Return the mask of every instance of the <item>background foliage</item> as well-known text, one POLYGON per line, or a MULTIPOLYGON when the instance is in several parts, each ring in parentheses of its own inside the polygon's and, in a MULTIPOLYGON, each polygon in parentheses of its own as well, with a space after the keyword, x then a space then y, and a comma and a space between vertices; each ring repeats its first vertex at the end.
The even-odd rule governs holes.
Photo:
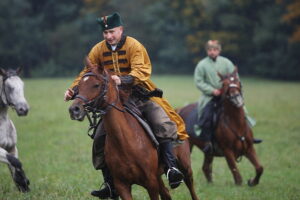
POLYGON ((107 15, 117 11, 122 15, 125 24, 126 34, 133 36, 142 42, 148 50, 156 73, 192 73, 197 62, 205 56, 204 43, 209 39, 219 39, 223 45, 223 55, 228 57, 238 66, 241 74, 253 75, 286 80, 300 80, 300 2, 296 0, 204 0, 112 0, 108 1, 102 0, 1 0, 0 5, 0 67, 9 67, 24 66, 26 77, 48 76, 47 77, 76 75, 82 67, 83 59, 93 45, 102 39, 101 33, 95 19, 100 16, 107 15))

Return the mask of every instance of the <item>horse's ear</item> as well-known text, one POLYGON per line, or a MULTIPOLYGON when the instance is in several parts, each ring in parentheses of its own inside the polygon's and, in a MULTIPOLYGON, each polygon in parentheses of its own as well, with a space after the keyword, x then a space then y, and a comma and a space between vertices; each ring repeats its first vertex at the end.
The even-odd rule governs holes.
POLYGON ((94 67, 93 66, 89 58, 87 57, 89 56, 86 56, 84 62, 85 66, 90 70, 94 67))
POLYGON ((237 75, 238 71, 238 69, 236 65, 235 64, 234 70, 232 74, 235 75, 237 75))
POLYGON ((5 76, 6 75, 6 71, 2 68, 0 68, 0 75, 5 76))
POLYGON ((19 76, 23 70, 23 67, 18 67, 16 70, 17 75, 19 76))
POLYGON ((87 57, 86 56, 85 62, 85 66, 91 71, 95 69, 97 69, 101 74, 103 70, 103 68, 100 64, 100 66, 96 64, 92 64, 91 60, 87 57))

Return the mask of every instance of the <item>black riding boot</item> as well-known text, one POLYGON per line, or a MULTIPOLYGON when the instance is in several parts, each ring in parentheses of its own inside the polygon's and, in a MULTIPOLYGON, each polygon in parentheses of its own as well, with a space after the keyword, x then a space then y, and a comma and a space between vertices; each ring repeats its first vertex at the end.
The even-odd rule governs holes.
POLYGON ((172 147, 173 149, 172 143, 169 141, 165 141, 167 142, 160 143, 160 154, 162 158, 165 165, 165 173, 169 182, 170 187, 173 189, 177 188, 183 180, 184 176, 177 168, 176 159, 173 154, 172 147))
POLYGON ((101 189, 102 185, 99 190, 95 190, 91 192, 92 197, 93 196, 98 197, 101 199, 106 199, 110 198, 113 199, 118 197, 118 195, 115 189, 113 182, 112 177, 106 165, 102 170, 101 168, 104 179, 104 184, 103 182, 104 188, 101 189))
POLYGON ((202 149, 203 152, 206 153, 211 153, 209 154, 213 153, 213 147, 211 142, 212 134, 212 130, 211 128, 207 128, 204 127, 201 129, 201 133, 199 137, 203 142, 204 140, 204 147, 202 149))
POLYGON ((262 142, 262 139, 253 138, 253 142, 254 144, 258 144, 262 142))

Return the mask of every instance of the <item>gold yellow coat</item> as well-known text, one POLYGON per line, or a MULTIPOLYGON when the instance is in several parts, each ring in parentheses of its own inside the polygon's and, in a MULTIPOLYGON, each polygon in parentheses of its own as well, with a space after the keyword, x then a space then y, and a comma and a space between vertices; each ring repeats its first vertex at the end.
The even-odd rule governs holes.
MULTIPOLYGON (((101 41, 93 47, 88 56, 91 62, 91 63, 101 65, 115 74, 120 76, 125 75, 129 75, 133 76, 135 81, 134 84, 138 84, 151 91, 157 87, 155 85, 150 79, 152 68, 151 64, 150 59, 144 46, 135 39, 131 37, 127 36, 122 38, 117 47, 115 51, 112 51, 110 45, 107 44, 105 40, 101 41)), ((165 111, 172 121, 173 121, 177 124, 178 134, 179 139, 183 140, 189 137, 188 136, 185 129, 185 125, 182 119, 169 104, 166 99, 154 97, 150 99, 159 104, 165 111)), ((71 88, 75 87, 79 82, 82 76, 88 71, 87 66, 80 73, 71 86, 71 88)))

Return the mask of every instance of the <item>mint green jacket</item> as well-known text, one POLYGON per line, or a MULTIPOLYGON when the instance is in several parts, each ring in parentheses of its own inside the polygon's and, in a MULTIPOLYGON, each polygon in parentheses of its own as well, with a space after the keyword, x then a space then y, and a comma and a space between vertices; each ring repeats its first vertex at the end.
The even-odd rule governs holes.
POLYGON ((212 94, 214 89, 219 89, 223 86, 222 85, 220 81, 220 77, 218 76, 218 72, 223 75, 225 75, 233 72, 234 70, 234 66, 232 62, 228 59, 222 56, 218 56, 214 62, 210 57, 207 57, 201 60, 197 65, 194 72, 194 79, 196 86, 202 93, 202 94, 199 99, 198 106, 198 116, 200 117, 202 113, 203 109, 207 103, 211 100, 213 96, 212 94))
MULTIPOLYGON (((223 86, 222 85, 220 81, 220 77, 218 76, 218 72, 223 75, 225 75, 233 72, 234 70, 234 66, 232 62, 228 59, 222 56, 218 56, 214 62, 210 57, 207 57, 201 60, 197 65, 194 72, 194 81, 196 85, 196 86, 202 93, 202 94, 199 99, 198 104, 198 117, 202 116, 203 109, 206 105, 212 98, 214 94, 212 94, 214 89, 219 89, 223 86)), ((245 107, 244 108, 244 112, 245 110, 247 120, 249 123, 251 127, 255 125, 255 120, 247 116, 247 111, 245 107)))

